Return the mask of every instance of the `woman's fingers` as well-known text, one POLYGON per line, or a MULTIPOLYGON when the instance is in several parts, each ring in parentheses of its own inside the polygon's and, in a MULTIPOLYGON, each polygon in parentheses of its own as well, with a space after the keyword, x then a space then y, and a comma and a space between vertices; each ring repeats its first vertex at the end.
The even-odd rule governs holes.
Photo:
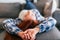
POLYGON ((24 36, 24 39, 27 40, 27 36, 28 35, 24 34, 25 38, 24 36))
POLYGON ((27 38, 30 39, 30 35, 28 34, 27 33, 27 38))
POLYGON ((24 34, 24 38, 25 40, 29 40, 30 38, 30 37, 27 31, 25 31, 24 34))
POLYGON ((26 30, 24 35, 26 40, 34 40, 35 38, 35 34, 33 30, 31 28, 30 30, 26 30))
POLYGON ((30 40, 34 40, 36 35, 35 36, 34 32, 30 31, 28 33, 30 37, 30 40))
POLYGON ((31 32, 28 32, 29 37, 31 40, 32 34, 31 36, 31 32))

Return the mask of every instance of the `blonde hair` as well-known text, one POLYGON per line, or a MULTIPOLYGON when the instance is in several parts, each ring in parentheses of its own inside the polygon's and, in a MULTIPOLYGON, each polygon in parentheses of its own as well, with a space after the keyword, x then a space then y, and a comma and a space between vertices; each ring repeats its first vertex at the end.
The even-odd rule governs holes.
MULTIPOLYGON (((33 11, 33 9, 29 10, 22 10, 19 14, 18 18, 21 18, 19 19, 24 20, 24 18, 27 14, 29 15, 34 14, 35 15, 35 13, 33 11), (28 13, 29 13, 30 14, 28 14, 28 13)), ((32 20, 36 20, 36 17, 34 15, 34 19, 33 17, 32 20)))
POLYGON ((22 10, 19 14, 18 19, 19 17, 22 21, 23 20, 25 15, 27 14, 28 10, 22 10))

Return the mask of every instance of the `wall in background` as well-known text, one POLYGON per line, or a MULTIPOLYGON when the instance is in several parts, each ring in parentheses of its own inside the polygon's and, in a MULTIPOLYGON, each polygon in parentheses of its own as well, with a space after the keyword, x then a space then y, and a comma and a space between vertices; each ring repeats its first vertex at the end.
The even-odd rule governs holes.
POLYGON ((56 0, 58 6, 59 8, 59 0, 56 0))
POLYGON ((11 3, 18 2, 22 4, 22 3, 26 3, 25 0, 0 0, 0 3, 11 3))
MULTIPOLYGON (((0 3, 11 3, 18 2, 22 4, 27 2, 24 1, 26 0, 0 0, 0 3)), ((60 7, 59 4, 60 0, 56 0, 58 7, 60 7)), ((34 0, 35 4, 38 0, 34 0)))
POLYGON ((60 0, 59 1, 59 9, 60 7, 60 0))
MULTIPOLYGON (((26 3, 25 0, 0 0, 0 3, 11 3, 18 2, 22 4, 22 3, 26 3)), ((38 1, 36 0, 32 0, 36 3, 38 1)))

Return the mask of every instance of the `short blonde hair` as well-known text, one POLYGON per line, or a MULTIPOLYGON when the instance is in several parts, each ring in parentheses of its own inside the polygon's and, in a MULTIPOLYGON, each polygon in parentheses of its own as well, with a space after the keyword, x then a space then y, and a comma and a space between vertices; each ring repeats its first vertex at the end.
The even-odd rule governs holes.
MULTIPOLYGON (((22 10, 19 14, 18 18, 21 18, 19 19, 24 20, 24 18, 29 12, 29 16, 30 15, 34 13, 33 11, 33 9, 29 10, 22 10)), ((35 18, 31 19, 33 20, 37 19, 35 18)), ((34 15, 35 15, 36 14, 34 14, 34 15)))
POLYGON ((18 19, 19 17, 22 21, 23 20, 25 15, 27 14, 28 10, 22 10, 19 14, 18 19))

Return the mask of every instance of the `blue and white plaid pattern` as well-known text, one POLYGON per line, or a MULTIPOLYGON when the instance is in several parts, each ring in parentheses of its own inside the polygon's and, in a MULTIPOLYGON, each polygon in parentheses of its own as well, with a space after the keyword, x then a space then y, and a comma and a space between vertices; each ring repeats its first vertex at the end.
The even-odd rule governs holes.
POLYGON ((15 20, 13 19, 7 19, 4 21, 3 22, 3 28, 8 32, 12 34, 16 34, 21 31, 23 30, 21 30, 15 25, 21 22, 21 20, 17 18, 15 20))
MULTIPOLYGON (((38 10, 34 9, 32 9, 32 12, 34 12, 36 16, 36 19, 39 21, 44 21, 40 24, 36 26, 39 26, 40 30, 40 34, 42 32, 51 30, 55 25, 56 24, 56 20, 55 19, 51 17, 47 18, 47 20, 40 14, 38 10)), ((17 24, 22 21, 18 18, 15 19, 7 19, 3 21, 3 25, 4 23, 3 27, 6 31, 12 34, 16 34, 21 31, 23 31, 17 27, 16 24, 17 24)))
POLYGON ((38 25, 40 28, 40 32, 48 31, 55 27, 56 21, 54 18, 50 17, 48 19, 43 21, 42 23, 38 25))

